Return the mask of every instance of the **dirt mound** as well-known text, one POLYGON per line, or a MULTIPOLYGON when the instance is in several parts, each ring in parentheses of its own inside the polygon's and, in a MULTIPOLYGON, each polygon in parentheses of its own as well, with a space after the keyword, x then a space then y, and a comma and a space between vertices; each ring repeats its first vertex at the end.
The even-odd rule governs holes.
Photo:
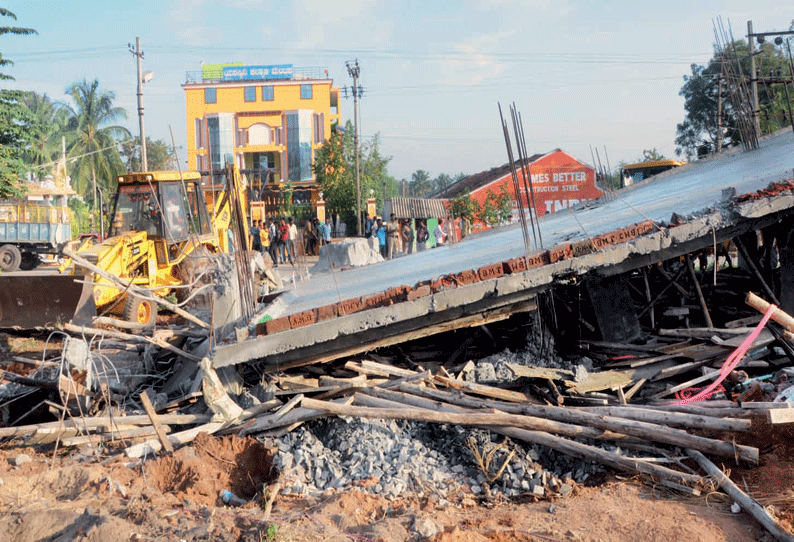
POLYGON ((172 455, 162 457, 146 464, 146 477, 162 494, 170 494, 181 500, 185 498, 200 504, 213 505, 217 504, 221 490, 228 490, 240 497, 249 500, 262 496, 264 485, 272 483, 277 476, 272 467, 273 451, 252 438, 241 438, 234 436, 218 438, 202 433, 196 439, 193 446, 179 449, 172 455))

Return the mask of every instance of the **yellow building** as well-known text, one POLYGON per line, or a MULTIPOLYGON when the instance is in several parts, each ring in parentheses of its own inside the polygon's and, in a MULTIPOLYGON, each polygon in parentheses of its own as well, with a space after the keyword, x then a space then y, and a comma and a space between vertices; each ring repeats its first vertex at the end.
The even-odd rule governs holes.
POLYGON ((239 64, 203 65, 200 72, 187 72, 185 85, 188 169, 201 171, 208 181, 211 174, 224 168, 227 162, 234 162, 250 180, 252 201, 263 201, 266 215, 274 215, 285 197, 285 189, 291 189, 292 204, 309 207, 318 197, 312 166, 315 151, 330 137, 332 125, 340 122, 339 89, 334 87, 327 69, 294 67, 290 65, 249 66, 239 64))

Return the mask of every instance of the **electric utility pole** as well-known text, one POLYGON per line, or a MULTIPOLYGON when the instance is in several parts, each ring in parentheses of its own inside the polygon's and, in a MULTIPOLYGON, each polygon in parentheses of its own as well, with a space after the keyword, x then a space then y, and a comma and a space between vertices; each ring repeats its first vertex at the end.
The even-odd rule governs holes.
MULTIPOLYGON (((756 72, 755 55, 755 47, 754 40, 762 46, 767 37, 775 36, 774 42, 778 47, 783 44, 783 36, 790 36, 794 35, 794 30, 765 32, 753 33, 752 21, 748 21, 748 32, 747 36, 748 40, 751 64, 751 73, 753 108, 753 113, 756 130, 759 138, 761 134, 760 129, 760 111, 757 87, 757 83, 760 79, 764 84, 783 84, 788 94, 788 79, 779 77, 767 77, 759 78, 756 72)), ((790 67, 792 83, 794 85, 794 62, 791 61, 791 56, 790 45, 787 38, 787 46, 789 47, 790 67)), ((792 118, 792 129, 794 129, 794 118, 792 118)), ((786 100, 787 104, 791 104, 787 96, 786 100)), ((792 114, 789 110, 789 118, 792 114)))
POLYGON ((360 180, 359 157, 359 141, 358 118, 358 100, 363 94, 363 90, 358 84, 358 80, 360 73, 360 68, 357 59, 352 62, 348 61, 345 63, 349 74, 353 79, 352 94, 354 102, 354 138, 355 160, 356 198, 357 233, 360 238, 362 235, 361 191, 360 180))
POLYGON ((143 79, 142 70, 142 60, 144 56, 140 44, 140 38, 136 36, 136 44, 134 50, 131 44, 128 44, 129 50, 136 58, 137 64, 137 92, 140 138, 141 160, 141 171, 145 172, 148 171, 148 167, 144 121, 143 95, 142 90, 143 79))

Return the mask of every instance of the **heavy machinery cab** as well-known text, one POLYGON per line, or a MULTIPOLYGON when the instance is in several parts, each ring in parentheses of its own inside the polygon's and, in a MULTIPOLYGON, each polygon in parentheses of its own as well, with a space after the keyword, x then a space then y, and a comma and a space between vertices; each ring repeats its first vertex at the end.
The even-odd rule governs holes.
POLYGON ((200 176, 195 172, 185 172, 180 180, 178 172, 164 171, 128 174, 117 177, 119 184, 109 230, 109 237, 114 237, 134 232, 146 232, 150 240, 163 239, 170 245, 185 242, 192 234, 205 235, 213 232, 200 185, 200 176))

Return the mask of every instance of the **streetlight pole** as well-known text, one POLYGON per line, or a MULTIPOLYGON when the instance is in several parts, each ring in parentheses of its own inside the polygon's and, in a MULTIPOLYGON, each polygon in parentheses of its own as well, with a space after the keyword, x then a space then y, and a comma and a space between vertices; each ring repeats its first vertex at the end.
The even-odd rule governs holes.
POLYGON ((135 49, 128 45, 130 52, 136 57, 137 69, 137 94, 140 137, 141 161, 141 171, 145 172, 148 171, 148 166, 144 118, 143 98, 142 87, 143 82, 142 65, 143 53, 140 46, 140 38, 136 36, 136 44, 135 49))
POLYGON ((360 69, 357 59, 351 65, 351 62, 346 62, 346 66, 349 74, 353 79, 353 86, 352 91, 354 103, 354 137, 355 159, 356 197, 357 234, 361 238, 362 232, 361 195, 359 159, 359 142, 358 119, 358 100, 360 92, 358 84, 358 78, 360 74, 360 69))

